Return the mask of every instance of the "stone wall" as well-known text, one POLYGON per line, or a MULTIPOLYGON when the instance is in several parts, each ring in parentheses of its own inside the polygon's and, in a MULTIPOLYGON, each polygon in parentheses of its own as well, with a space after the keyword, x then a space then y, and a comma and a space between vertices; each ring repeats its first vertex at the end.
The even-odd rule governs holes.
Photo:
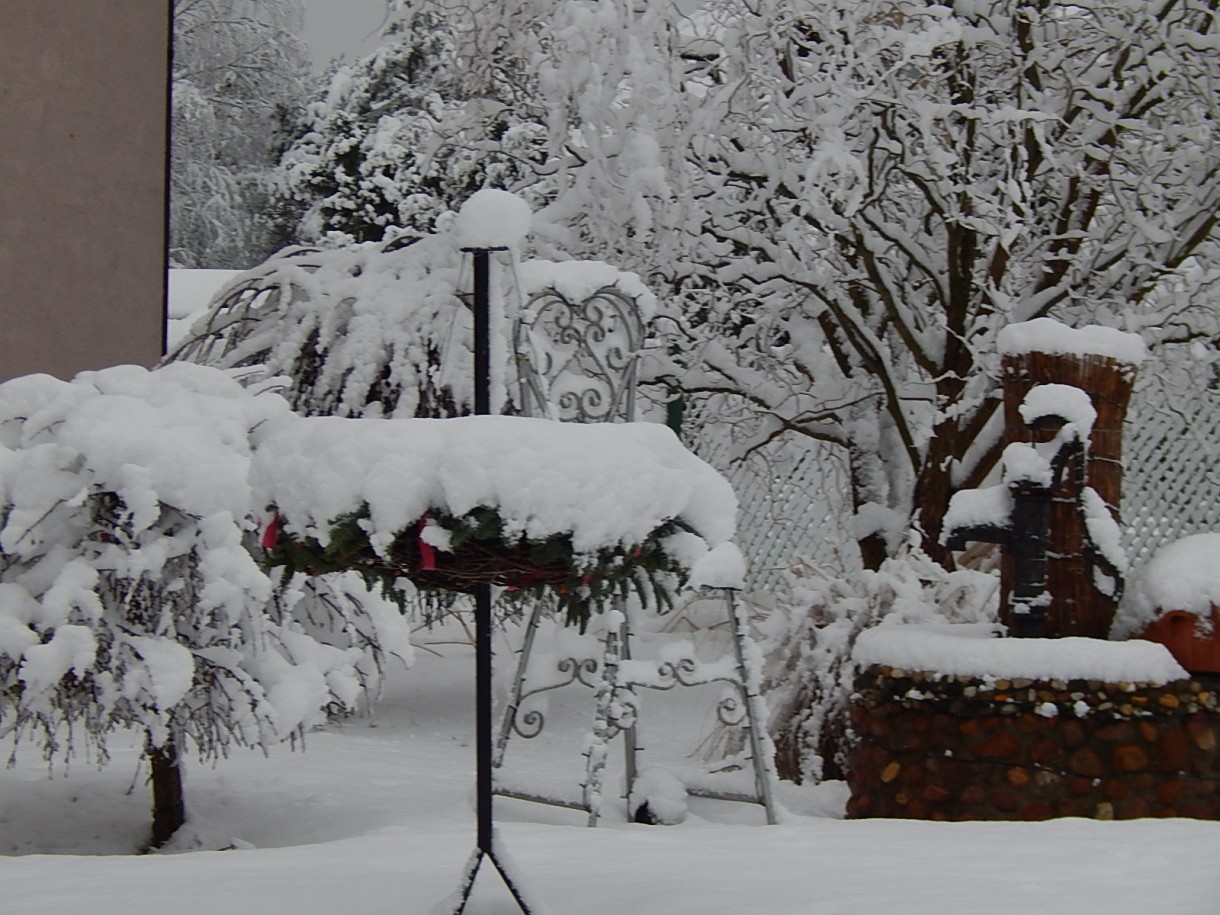
POLYGON ((1160 686, 1092 681, 979 680, 873 666, 858 676, 851 716, 856 739, 848 763, 849 817, 891 817, 942 820, 1040 820, 1064 815, 1119 820, 1149 816, 1220 819, 1220 677, 1201 677, 1160 686))

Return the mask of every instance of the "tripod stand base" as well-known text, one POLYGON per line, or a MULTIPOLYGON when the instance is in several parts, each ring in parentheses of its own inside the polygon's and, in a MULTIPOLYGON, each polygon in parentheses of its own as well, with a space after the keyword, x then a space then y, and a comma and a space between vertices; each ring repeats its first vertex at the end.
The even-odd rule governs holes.
POLYGON ((502 852, 490 849, 476 848, 468 859, 463 871, 459 889, 433 909, 432 915, 462 915, 472 892, 478 872, 484 858, 488 859, 500 875, 506 887, 524 915, 548 915, 548 910, 537 902, 528 900, 518 880, 514 879, 515 868, 502 852))

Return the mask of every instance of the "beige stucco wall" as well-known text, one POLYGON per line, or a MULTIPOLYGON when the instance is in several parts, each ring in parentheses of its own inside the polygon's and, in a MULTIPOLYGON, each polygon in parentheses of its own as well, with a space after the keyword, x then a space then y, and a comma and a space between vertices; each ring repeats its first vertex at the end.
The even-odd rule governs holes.
POLYGON ((169 0, 3 0, 0 16, 0 380, 37 371, 68 377, 79 371, 123 363, 152 364, 161 354, 164 322, 166 110, 168 77, 169 0))

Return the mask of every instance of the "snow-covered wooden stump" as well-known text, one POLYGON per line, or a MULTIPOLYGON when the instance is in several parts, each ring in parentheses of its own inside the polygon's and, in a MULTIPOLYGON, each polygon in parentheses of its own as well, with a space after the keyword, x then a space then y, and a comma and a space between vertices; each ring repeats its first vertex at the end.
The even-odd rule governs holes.
MULTIPOLYGON (((1088 436, 1083 474, 1065 473, 1052 499, 1046 548, 1046 587, 1051 599, 1046 618, 1046 635, 1107 637, 1115 614, 1119 588, 1099 586, 1089 554, 1086 513, 1081 511, 1084 486, 1098 494, 1115 523, 1119 522, 1122 484, 1122 426, 1138 366, 1144 357, 1144 344, 1138 336, 1103 327, 1070 328, 1049 319, 1040 319, 1007 327, 998 336, 1003 368, 1005 439, 1010 442, 1048 441, 1055 429, 1033 429, 1022 409, 1030 392, 1037 386, 1056 385, 1075 387, 1087 393, 1095 413, 1088 436)), ((1006 624, 1015 582, 1013 563, 1007 559, 1002 565, 1002 617, 1006 624)))

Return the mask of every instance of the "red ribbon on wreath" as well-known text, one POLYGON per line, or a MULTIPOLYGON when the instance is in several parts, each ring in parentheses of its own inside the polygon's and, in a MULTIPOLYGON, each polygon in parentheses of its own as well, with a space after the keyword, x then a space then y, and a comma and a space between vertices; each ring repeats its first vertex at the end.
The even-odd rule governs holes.
POLYGON ((280 527, 280 518, 277 512, 273 512, 269 520, 267 520, 263 527, 260 538, 260 547, 265 550, 272 550, 276 545, 278 538, 280 527))
POLYGON ((423 538, 423 532, 428 520, 428 515, 426 514, 419 520, 417 539, 420 558, 420 571, 433 571, 437 569, 435 548, 423 538))

